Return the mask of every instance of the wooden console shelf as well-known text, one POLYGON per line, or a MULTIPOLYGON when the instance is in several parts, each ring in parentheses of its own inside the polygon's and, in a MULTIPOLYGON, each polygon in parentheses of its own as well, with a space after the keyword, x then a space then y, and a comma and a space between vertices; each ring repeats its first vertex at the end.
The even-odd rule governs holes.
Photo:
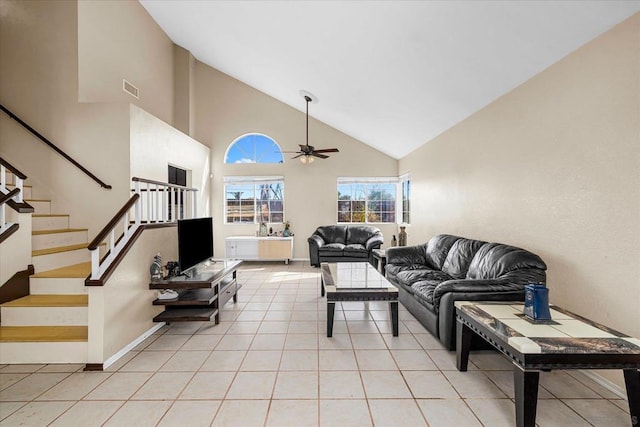
POLYGON ((241 286, 237 281, 236 276, 237 270, 243 261, 227 260, 228 261, 214 263, 209 261, 205 261, 196 267, 196 272, 192 277, 176 276, 152 282, 148 285, 150 289, 172 289, 178 291, 178 298, 167 300, 155 299, 152 304, 165 306, 165 311, 154 317, 153 322, 204 321, 213 321, 218 325, 220 309, 232 298, 237 303, 237 293, 241 286))
POLYGON ((226 259, 236 259, 262 261, 284 260, 287 265, 293 254, 293 237, 265 237, 243 236, 234 236, 225 238, 226 259))

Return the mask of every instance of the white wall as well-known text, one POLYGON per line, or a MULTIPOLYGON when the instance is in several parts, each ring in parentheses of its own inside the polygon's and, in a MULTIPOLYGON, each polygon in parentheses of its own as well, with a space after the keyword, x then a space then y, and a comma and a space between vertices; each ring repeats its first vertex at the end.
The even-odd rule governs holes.
POLYGON ((551 302, 632 336, 640 336, 640 133, 640 15, 636 15, 574 52, 469 118, 400 160, 400 173, 411 172, 413 193, 411 209, 413 242, 425 241, 437 233, 451 233, 474 238, 517 245, 538 253, 548 265, 548 281, 551 302))
MULTIPOLYGON (((214 218, 215 250, 217 258, 224 255, 224 237, 235 235, 254 235, 258 225, 224 225, 224 195, 223 176, 285 176, 285 218, 290 221, 294 234, 294 258, 309 258, 307 239, 318 226, 337 223, 337 176, 385 176, 398 177, 398 161, 312 118, 309 122, 309 141, 317 148, 339 148, 340 153, 331 154, 330 158, 305 165, 297 160, 290 160, 295 154, 285 154, 285 164, 224 164, 224 155, 229 144, 241 135, 252 132, 265 134, 275 139, 284 151, 299 151, 298 144, 305 144, 305 114, 231 77, 197 61, 195 74, 196 114, 195 138, 211 147, 213 179, 213 189, 211 211, 214 218)), ((393 235, 398 233, 396 225, 380 224, 387 245, 393 235)), ((304 108, 304 100, 301 96, 300 103, 304 108)), ((297 91, 301 88, 291 88, 297 91)))
POLYGON ((164 182, 168 181, 168 165, 177 166, 188 171, 191 181, 187 185, 198 189, 197 196, 198 216, 209 216, 211 187, 210 170, 210 149, 206 146, 193 139, 141 109, 135 106, 131 105, 130 154, 131 176, 164 182))

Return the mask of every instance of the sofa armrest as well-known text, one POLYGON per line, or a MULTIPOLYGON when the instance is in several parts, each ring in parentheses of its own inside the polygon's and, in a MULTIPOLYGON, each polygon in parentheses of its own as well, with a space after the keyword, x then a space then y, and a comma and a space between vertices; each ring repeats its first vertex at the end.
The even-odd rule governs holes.
POLYGON ((311 244, 315 245, 318 248, 324 246, 325 242, 323 238, 316 234, 314 234, 308 238, 308 243, 311 244))
POLYGON ((425 249, 424 245, 420 245, 416 246, 391 247, 386 249, 387 264, 398 264, 405 265, 422 264, 427 265, 427 261, 425 255, 425 249))
POLYGON ((324 246, 325 242, 323 238, 316 234, 312 234, 308 239, 309 248, 310 264, 316 267, 320 267, 319 250, 320 247, 324 246))
POLYGON ((450 280, 440 283, 434 290, 434 302, 438 301, 445 293, 453 292, 493 293, 505 292, 523 289, 523 285, 510 282, 505 279, 475 280, 467 279, 460 280, 450 280))
POLYGON ((384 242, 384 238, 382 234, 378 234, 373 236, 366 241, 365 246, 366 250, 369 252, 374 249, 378 249, 384 242))

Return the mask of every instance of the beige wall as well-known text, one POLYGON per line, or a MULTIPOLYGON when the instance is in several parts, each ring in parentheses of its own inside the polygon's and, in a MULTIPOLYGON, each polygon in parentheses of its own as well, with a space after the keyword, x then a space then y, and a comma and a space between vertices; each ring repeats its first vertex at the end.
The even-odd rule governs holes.
POLYGON ((188 185, 197 189, 197 216, 209 216, 211 187, 210 182, 210 149, 206 146, 193 139, 141 109, 131 104, 131 134, 130 138, 131 156, 131 177, 139 177, 164 182, 168 181, 168 165, 176 166, 188 171, 188 185))
MULTIPOLYGON (((224 237, 235 235, 253 235, 257 229, 257 225, 224 225, 224 196, 223 177, 235 175, 248 176, 285 176, 285 216, 291 223, 294 234, 294 258, 308 258, 308 248, 307 239, 318 225, 336 224, 337 197, 336 178, 340 176, 397 176, 397 161, 312 118, 309 124, 310 144, 320 148, 338 147, 341 151, 324 160, 319 160, 309 165, 304 165, 297 160, 289 160, 294 154, 286 154, 284 164, 223 164, 225 152, 229 144, 239 136, 252 132, 266 134, 276 140, 284 152, 299 150, 298 144, 305 142, 305 117, 303 113, 288 106, 267 95, 197 61, 196 68, 196 119, 195 138, 211 147, 212 153, 213 188, 211 212, 214 218, 215 250, 217 259, 224 256, 224 237)), ((380 225, 387 243, 391 241, 391 234, 397 234, 396 225, 380 225)), ((304 108, 304 101, 301 96, 300 103, 304 108)), ((301 88, 292 88, 295 92, 301 88)))
POLYGON ((182 132, 188 135, 193 135, 193 131, 195 119, 194 77, 196 60, 189 51, 177 45, 174 45, 174 118, 173 125, 182 132))
POLYGON ((104 190, 96 183, 4 114, 0 114, 0 154, 29 177, 28 183, 34 186, 34 198, 53 198, 52 212, 71 214, 71 227, 88 227, 94 236, 129 196, 128 104, 78 104, 77 99, 77 5, 75 1, 46 2, 31 2, 0 0, 3 13, 0 28, 0 99, 2 103, 102 180, 113 186, 113 190, 104 190))
POLYGON ((130 102, 139 106, 152 114, 169 123, 173 123, 173 43, 137 1, 81 0, 77 3, 78 16, 77 31, 79 36, 77 45, 78 53, 78 75, 79 101, 84 102, 130 102), (122 79, 127 80, 139 89, 139 99, 136 99, 122 90, 122 79))
POLYGON ((565 58, 432 141, 400 160, 400 173, 411 172, 412 187, 410 239, 412 243, 423 242, 437 233, 451 233, 469 237, 518 245, 538 253, 548 263, 548 284, 552 302, 633 336, 640 337, 640 126, 640 13, 565 58))
POLYGON ((177 259, 177 231, 175 227, 146 229, 134 244, 114 273, 102 287, 87 287, 89 295, 89 363, 102 363, 154 326, 153 317, 163 311, 163 307, 151 305, 157 292, 149 289, 149 267, 156 253, 160 252, 164 262, 177 259))

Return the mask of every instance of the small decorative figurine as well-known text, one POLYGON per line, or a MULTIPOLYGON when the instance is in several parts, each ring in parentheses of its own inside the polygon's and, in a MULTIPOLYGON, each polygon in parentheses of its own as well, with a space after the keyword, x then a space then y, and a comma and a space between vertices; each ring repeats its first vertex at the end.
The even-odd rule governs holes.
POLYGON ((160 280, 163 278, 162 273, 162 261, 160 253, 158 253, 154 256, 154 260, 150 267, 150 270, 151 280, 160 280))
POLYGON ((267 234, 267 227, 265 222, 264 221, 260 223, 260 227, 259 234, 260 237, 265 237, 267 234))
POLYGON ((393 234, 391 242, 391 246, 393 247, 397 246, 397 242, 395 234, 394 236, 393 234))
POLYGON ((283 236, 285 237, 289 237, 291 234, 290 229, 290 225, 289 221, 285 221, 284 225, 283 236))

